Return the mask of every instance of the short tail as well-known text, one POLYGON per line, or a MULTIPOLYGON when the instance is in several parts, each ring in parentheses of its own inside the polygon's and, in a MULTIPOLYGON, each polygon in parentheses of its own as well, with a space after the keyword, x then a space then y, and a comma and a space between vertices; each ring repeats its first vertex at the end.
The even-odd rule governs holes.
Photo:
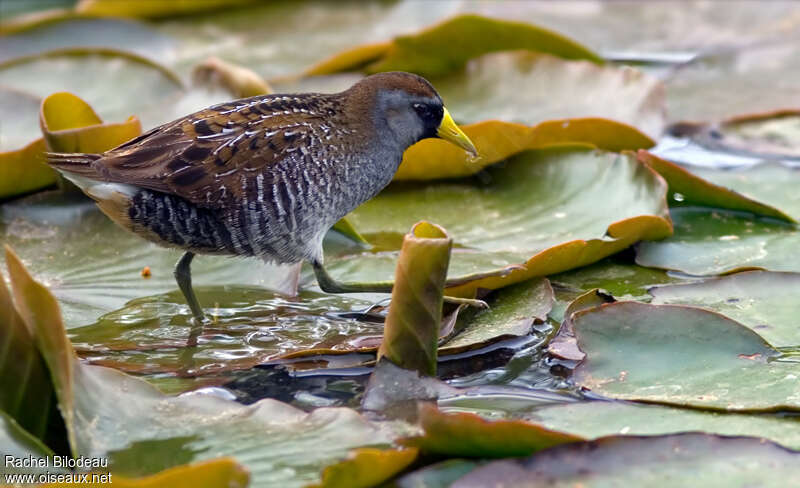
POLYGON ((103 157, 99 154, 73 153, 46 153, 47 161, 49 165, 61 171, 89 178, 97 177, 96 167, 91 163, 103 157))

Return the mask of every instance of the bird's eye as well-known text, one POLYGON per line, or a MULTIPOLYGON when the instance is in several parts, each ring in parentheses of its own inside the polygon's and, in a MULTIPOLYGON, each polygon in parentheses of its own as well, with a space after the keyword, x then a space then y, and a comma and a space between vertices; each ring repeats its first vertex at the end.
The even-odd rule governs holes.
POLYGON ((414 103, 412 106, 414 110, 418 113, 419 116, 424 118, 430 114, 430 110, 428 106, 424 104, 418 103, 414 103))

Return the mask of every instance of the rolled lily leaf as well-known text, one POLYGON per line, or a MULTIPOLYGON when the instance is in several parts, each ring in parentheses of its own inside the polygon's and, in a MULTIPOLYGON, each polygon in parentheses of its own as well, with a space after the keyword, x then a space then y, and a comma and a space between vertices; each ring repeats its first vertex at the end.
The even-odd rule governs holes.
POLYGON ((384 357, 403 368, 417 371, 422 374, 434 375, 436 371, 437 351, 442 311, 443 293, 452 245, 452 240, 442 227, 423 221, 414 225, 410 233, 405 236, 397 263, 392 299, 385 325, 383 341, 378 352, 378 357, 384 357))
POLYGON ((546 53, 567 59, 585 59, 602 64, 602 59, 587 48, 555 32, 530 24, 489 18, 477 15, 468 14, 455 17, 411 35, 397 37, 388 43, 370 44, 347 50, 323 61, 305 71, 304 75, 317 75, 363 68, 370 73, 385 71, 411 71, 426 76, 440 76, 462 68, 468 60, 490 52, 524 49, 546 53))

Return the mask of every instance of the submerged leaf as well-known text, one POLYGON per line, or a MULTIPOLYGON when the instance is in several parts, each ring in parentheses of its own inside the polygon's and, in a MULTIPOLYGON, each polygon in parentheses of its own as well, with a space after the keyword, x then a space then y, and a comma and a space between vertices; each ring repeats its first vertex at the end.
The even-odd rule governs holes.
POLYGON ((337 71, 359 69, 369 62, 366 72, 397 71, 410 71, 426 76, 440 76, 462 68, 468 60, 490 52, 524 49, 546 53, 568 59, 586 59, 596 63, 602 63, 602 59, 585 47, 552 31, 530 24, 467 14, 452 18, 414 34, 397 37, 389 43, 368 45, 347 50, 321 62, 305 71, 306 75, 330 74, 337 71))

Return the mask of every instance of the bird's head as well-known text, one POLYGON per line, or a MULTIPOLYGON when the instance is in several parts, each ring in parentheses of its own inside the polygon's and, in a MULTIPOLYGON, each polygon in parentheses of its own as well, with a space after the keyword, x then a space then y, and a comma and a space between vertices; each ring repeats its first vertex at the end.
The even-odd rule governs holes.
POLYGON ((371 99, 371 112, 376 125, 389 132, 380 137, 390 137, 404 149, 423 139, 437 137, 448 141, 476 156, 477 151, 472 142, 456 124, 445 107, 440 96, 428 81, 417 75, 404 72, 387 72, 369 76, 357 83, 351 90, 371 99))

